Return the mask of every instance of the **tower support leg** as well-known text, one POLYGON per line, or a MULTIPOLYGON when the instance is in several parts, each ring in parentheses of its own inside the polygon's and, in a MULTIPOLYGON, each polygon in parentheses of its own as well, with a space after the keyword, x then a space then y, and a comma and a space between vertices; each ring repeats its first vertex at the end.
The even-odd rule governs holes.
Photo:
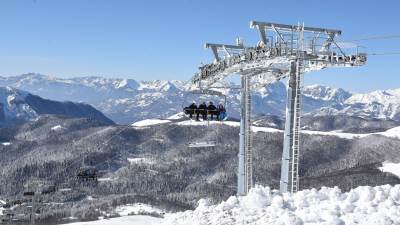
POLYGON ((239 140, 238 170, 237 195, 246 195, 251 187, 253 186, 252 167, 252 159, 251 136, 251 119, 250 121, 251 105, 250 82, 249 83, 250 77, 246 75, 241 75, 241 114, 239 140))
POLYGON ((296 192, 298 188, 298 172, 299 142, 300 120, 300 101, 301 95, 300 91, 301 69, 301 60, 296 60, 291 63, 290 73, 288 82, 287 91, 286 113, 285 126, 282 159, 281 169, 280 190, 282 193, 290 191, 291 192, 296 192))

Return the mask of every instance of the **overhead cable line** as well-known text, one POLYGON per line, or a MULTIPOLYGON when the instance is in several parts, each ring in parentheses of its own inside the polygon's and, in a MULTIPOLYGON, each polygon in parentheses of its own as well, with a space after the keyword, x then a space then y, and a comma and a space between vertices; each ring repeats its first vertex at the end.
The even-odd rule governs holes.
POLYGON ((343 41, 350 42, 360 41, 375 40, 392 39, 400 39, 400 35, 383 35, 385 36, 381 35, 383 36, 373 36, 361 38, 349 40, 345 40, 343 41))
POLYGON ((372 56, 376 56, 391 55, 400 55, 400 52, 384 52, 380 53, 367 53, 368 55, 372 56))

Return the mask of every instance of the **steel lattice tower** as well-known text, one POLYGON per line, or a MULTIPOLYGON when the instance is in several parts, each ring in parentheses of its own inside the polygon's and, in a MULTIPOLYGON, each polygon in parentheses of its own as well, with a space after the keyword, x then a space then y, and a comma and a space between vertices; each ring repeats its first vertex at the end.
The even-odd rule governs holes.
POLYGON ((311 27, 307 27, 303 25, 290 25, 274 23, 251 21, 250 27, 259 31, 260 42, 254 47, 246 47, 240 39, 235 45, 215 44, 206 43, 205 47, 211 49, 215 58, 213 63, 202 65, 192 79, 194 89, 198 88, 210 90, 217 88, 219 83, 227 77, 233 75, 241 75, 241 114, 239 148, 238 179, 237 190, 239 195, 245 195, 253 185, 253 159, 251 131, 251 91, 282 79, 288 78, 287 93, 286 114, 281 171, 280 188, 281 192, 296 192, 299 188, 300 127, 302 78, 304 73, 331 67, 351 67, 364 65, 367 59, 365 53, 360 53, 357 48, 352 49, 350 53, 345 53, 336 42, 335 38, 341 34, 341 30, 311 27))

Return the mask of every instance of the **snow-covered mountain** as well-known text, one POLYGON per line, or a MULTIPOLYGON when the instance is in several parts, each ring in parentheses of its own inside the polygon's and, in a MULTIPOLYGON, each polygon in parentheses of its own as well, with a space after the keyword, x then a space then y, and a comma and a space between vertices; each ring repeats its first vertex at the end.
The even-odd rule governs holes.
MULTIPOLYGON (((211 97, 193 95, 188 92, 188 85, 182 81, 167 81, 159 80, 138 82, 132 79, 126 79, 95 77, 81 77, 64 79, 31 73, 12 77, 0 77, 0 86, 10 86, 36 94, 43 97, 60 101, 75 101, 88 103, 101 111, 115 122, 125 124, 149 118, 167 117, 181 111, 183 107, 193 101, 208 101, 211 97)), ((384 91, 376 91, 364 94, 354 94, 339 88, 334 88, 318 85, 304 87, 303 112, 318 115, 346 115, 373 118, 400 120, 400 89, 384 91)), ((286 88, 284 83, 279 82, 254 91, 253 99, 253 113, 260 114, 284 116, 285 110, 286 88)), ((230 116, 237 117, 239 113, 239 104, 240 96, 238 90, 226 91, 227 97, 228 111, 230 116)), ((219 102, 224 99, 212 98, 210 100, 219 102)))
POLYGON ((7 125, 30 120, 38 118, 40 115, 45 114, 59 115, 71 117, 83 117, 90 118, 105 122, 108 124, 114 123, 106 117, 100 112, 89 105, 81 103, 65 102, 60 102, 44 99, 38 96, 30 94, 28 92, 9 87, 0 87, 0 127, 7 125))

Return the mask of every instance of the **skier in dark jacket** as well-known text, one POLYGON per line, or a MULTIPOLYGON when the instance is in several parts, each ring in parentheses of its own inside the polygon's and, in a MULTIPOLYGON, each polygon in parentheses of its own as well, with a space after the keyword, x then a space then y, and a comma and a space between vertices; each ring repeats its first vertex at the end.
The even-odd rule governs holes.
POLYGON ((191 120, 194 113, 195 114, 198 108, 195 102, 193 102, 190 106, 186 108, 186 112, 189 114, 190 118, 191 120))
POLYGON ((207 120, 207 106, 205 102, 203 102, 203 103, 199 105, 197 112, 197 121, 199 117, 199 114, 203 115, 202 116, 203 120, 207 120))
POLYGON ((226 116, 226 110, 223 104, 221 103, 217 106, 218 114, 218 118, 219 120, 223 120, 226 116))
POLYGON ((217 117, 217 109, 213 103, 214 102, 209 102, 209 104, 207 108, 208 112, 208 114, 212 115, 211 116, 211 119, 212 121, 215 114, 217 117))

